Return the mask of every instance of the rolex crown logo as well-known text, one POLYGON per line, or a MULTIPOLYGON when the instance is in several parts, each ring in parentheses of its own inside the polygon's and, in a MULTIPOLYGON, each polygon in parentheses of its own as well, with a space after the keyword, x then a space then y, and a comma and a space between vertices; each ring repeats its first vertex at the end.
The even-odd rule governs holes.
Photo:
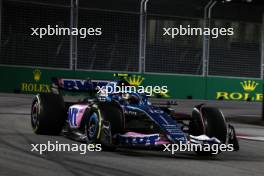
POLYGON ((241 82, 240 83, 242 86, 244 90, 245 91, 249 91, 247 92, 254 91, 259 84, 260 83, 258 83, 254 81, 249 80, 241 82))
POLYGON ((134 75, 132 76, 123 78, 129 83, 129 84, 133 86, 137 86, 141 85, 142 81, 143 83, 144 78, 139 75, 134 75))
POLYGON ((37 69, 36 68, 33 72, 34 79, 35 81, 39 81, 41 77, 41 71, 37 69))

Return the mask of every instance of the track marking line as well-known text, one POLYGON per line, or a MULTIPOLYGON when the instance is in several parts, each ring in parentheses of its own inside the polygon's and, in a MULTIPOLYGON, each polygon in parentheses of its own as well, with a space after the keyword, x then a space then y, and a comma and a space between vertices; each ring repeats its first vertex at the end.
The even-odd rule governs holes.
POLYGON ((237 135, 237 138, 241 139, 250 140, 259 141, 263 141, 264 143, 264 137, 262 136, 256 136, 242 135, 237 135))

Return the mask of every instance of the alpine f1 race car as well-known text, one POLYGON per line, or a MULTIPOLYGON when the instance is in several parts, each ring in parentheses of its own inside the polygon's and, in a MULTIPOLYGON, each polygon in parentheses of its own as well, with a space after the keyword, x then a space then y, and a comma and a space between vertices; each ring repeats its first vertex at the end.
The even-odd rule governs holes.
MULTIPOLYGON (((55 135, 63 135, 75 140, 91 144, 101 144, 103 150, 112 150, 116 148, 125 147, 158 149, 163 148, 165 144, 189 144, 191 143, 204 145, 205 144, 232 144, 235 151, 239 149, 239 146, 233 125, 227 124, 223 113, 217 108, 208 106, 201 104, 194 107, 191 115, 181 113, 171 107, 177 103, 170 101, 158 104, 151 103, 147 95, 135 92, 125 93, 115 93, 104 95, 98 93, 98 87, 129 84, 125 80, 120 78, 116 81, 98 80, 90 80, 55 78, 52 85, 52 93, 44 93, 36 95, 33 100, 31 108, 31 123, 33 130, 36 134, 55 135), (86 98, 77 101, 65 101, 62 92, 69 91, 74 93, 85 92, 89 92, 86 98)), ((202 155, 211 155, 213 151, 205 151, 199 148, 196 153, 202 155)))

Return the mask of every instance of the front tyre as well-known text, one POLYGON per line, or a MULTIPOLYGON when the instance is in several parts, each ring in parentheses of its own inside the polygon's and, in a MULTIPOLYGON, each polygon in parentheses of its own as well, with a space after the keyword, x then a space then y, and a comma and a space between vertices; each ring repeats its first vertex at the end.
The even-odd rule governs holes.
MULTIPOLYGON (((227 125, 224 117, 222 113, 218 108, 202 106, 202 107, 194 109, 192 116, 193 120, 190 123, 190 134, 196 136, 205 134, 206 135, 211 138, 214 137, 220 140, 221 144, 226 144, 227 136, 227 125)), ((202 151, 197 151, 195 152, 199 155, 212 155, 214 151, 206 151, 200 150, 202 151)), ((221 152, 219 150, 219 152, 217 154, 221 152)))
POLYGON ((89 113, 85 122, 84 131, 85 129, 85 134, 87 139, 86 140, 88 144, 94 144, 99 142, 100 141, 101 123, 101 115, 98 109, 92 109, 89 113))
POLYGON ((95 105, 89 110, 88 110, 84 125, 84 130, 86 137, 87 143, 89 144, 93 144, 100 143, 102 147, 103 150, 111 151, 115 150, 116 146, 116 142, 111 140, 113 140, 113 136, 118 134, 122 132, 123 126, 122 120, 123 118, 122 109, 116 103, 112 102, 102 102, 97 105, 95 105))

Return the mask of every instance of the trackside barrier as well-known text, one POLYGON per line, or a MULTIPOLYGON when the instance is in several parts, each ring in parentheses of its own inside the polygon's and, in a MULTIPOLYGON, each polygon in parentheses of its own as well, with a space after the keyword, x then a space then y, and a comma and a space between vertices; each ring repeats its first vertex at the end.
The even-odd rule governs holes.
MULTIPOLYGON (((139 85, 148 86, 166 86, 169 91, 166 97, 176 99, 200 99, 217 100, 215 99, 224 100, 249 101, 262 101, 263 97, 262 89, 263 87, 263 81, 261 80, 246 78, 245 79, 241 78, 203 77, 199 76, 175 75, 139 74, 131 73, 128 79, 139 85)), ((51 88, 51 78, 56 77, 77 78, 88 79, 86 78, 108 80, 117 79, 113 76, 113 72, 80 71, 59 70, 36 68, 10 67, 0 66, 0 80, 1 84, 0 88, 0 92, 9 92, 34 94, 38 92, 49 92, 51 88)))

